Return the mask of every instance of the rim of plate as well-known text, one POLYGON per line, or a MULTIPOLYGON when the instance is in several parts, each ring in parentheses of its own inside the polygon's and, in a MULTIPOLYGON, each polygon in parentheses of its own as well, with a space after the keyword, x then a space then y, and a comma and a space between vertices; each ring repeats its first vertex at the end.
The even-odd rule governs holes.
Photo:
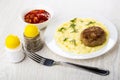
POLYGON ((51 23, 50 26, 49 24, 45 32, 44 39, 45 37, 45 42, 49 49, 51 50, 56 54, 60 56, 72 59, 87 59, 94 58, 100 56, 104 54, 114 47, 118 39, 118 32, 114 24, 112 23, 107 19, 106 18, 99 15, 93 14, 95 15, 88 13, 83 13, 85 14, 81 14, 77 15, 78 19, 79 17, 82 18, 92 18, 104 24, 107 28, 109 32, 109 38, 107 43, 104 47, 99 50, 98 51, 87 54, 77 54, 63 51, 56 43, 54 39, 54 34, 57 27, 64 22, 72 19, 76 17, 75 15, 75 17, 71 17, 71 16, 65 19, 66 18, 61 19, 64 21, 57 20, 59 21, 55 23, 51 23))

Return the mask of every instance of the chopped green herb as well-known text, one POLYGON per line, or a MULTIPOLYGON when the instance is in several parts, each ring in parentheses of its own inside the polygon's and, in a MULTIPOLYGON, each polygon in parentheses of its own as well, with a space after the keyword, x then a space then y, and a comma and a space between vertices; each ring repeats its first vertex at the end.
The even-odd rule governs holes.
POLYGON ((70 20, 71 22, 75 22, 77 18, 73 18, 75 19, 70 20))
POLYGON ((76 29, 72 29, 74 30, 70 33, 76 32, 75 33, 79 31, 76 29))
POLYGON ((63 27, 62 27, 57 31, 62 32, 65 30, 67 29, 63 27))
POLYGON ((76 40, 74 39, 70 41, 73 45, 74 43, 74 46, 78 45, 76 44, 76 40))
POLYGON ((64 41, 67 41, 68 39, 69 38, 64 38, 63 42, 64 41))
POLYGON ((73 23, 69 26, 74 30, 70 33, 77 32, 79 31, 75 29, 75 26, 77 26, 73 23))
POLYGON ((76 25, 74 23, 70 25, 71 28, 75 28, 76 25))
POLYGON ((87 25, 94 24, 95 22, 90 21, 87 25))
POLYGON ((80 20, 81 24, 83 21, 84 20, 80 20))

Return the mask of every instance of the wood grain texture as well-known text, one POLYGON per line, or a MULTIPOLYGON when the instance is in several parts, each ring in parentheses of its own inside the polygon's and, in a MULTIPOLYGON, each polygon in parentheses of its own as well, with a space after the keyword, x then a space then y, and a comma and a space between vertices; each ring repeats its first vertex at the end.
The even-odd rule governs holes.
MULTIPOLYGON (((93 13, 98 13, 106 17, 113 22, 116 26, 118 30, 119 33, 120 29, 120 4, 119 6, 120 1, 118 0, 0 0, 0 80, 120 80, 120 38, 119 38, 117 43, 114 48, 113 47, 110 51, 103 55, 99 57, 91 59, 85 60, 73 60, 64 58, 57 55, 50 51, 46 45, 45 44, 42 50, 38 52, 38 54, 43 56, 49 58, 59 61, 67 61, 79 64, 91 66, 95 66, 100 68, 109 69, 110 71, 110 75, 106 76, 101 76, 90 73, 83 70, 70 68, 68 67, 61 66, 47 67, 39 64, 26 57, 24 61, 18 64, 13 64, 7 61, 7 59, 5 53, 4 44, 4 40, 7 35, 11 33, 18 35, 21 39, 22 42, 23 40, 23 32, 25 24, 24 24, 20 18, 21 15, 23 10, 24 10, 27 8, 37 5, 43 5, 50 6, 51 8, 54 12, 54 16, 56 19, 55 21, 59 20, 62 17, 68 17, 63 15, 67 14, 66 15, 71 13, 71 15, 73 11, 77 12, 86 11, 84 10, 95 12, 93 13)), ((41 35, 44 39, 44 32, 46 30, 41 31, 41 35)))

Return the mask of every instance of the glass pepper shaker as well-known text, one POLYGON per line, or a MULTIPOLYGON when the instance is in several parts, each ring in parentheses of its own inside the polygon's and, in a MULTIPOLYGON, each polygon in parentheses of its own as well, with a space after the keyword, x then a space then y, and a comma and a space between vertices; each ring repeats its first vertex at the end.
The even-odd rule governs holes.
POLYGON ((28 51, 31 51, 36 52, 42 49, 43 45, 43 43, 40 37, 40 32, 37 26, 36 26, 32 24, 28 24, 25 28, 24 32, 24 36, 25 46, 28 51))

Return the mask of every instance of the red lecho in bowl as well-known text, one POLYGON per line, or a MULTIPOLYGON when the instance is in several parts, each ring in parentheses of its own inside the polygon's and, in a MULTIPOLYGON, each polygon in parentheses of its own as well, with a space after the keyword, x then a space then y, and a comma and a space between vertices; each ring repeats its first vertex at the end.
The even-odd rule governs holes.
POLYGON ((33 24, 39 27, 39 29, 43 29, 43 28, 47 27, 47 26, 50 22, 50 21, 53 16, 53 12, 50 8, 43 6, 39 7, 41 6, 38 7, 38 6, 30 8, 29 8, 23 11, 22 15, 21 18, 22 16, 22 21, 26 24, 33 24))
POLYGON ((46 10, 40 9, 41 10, 35 9, 37 10, 32 10, 25 15, 24 17, 24 21, 28 23, 35 24, 42 23, 46 21, 50 18, 50 12, 49 14, 46 10))

